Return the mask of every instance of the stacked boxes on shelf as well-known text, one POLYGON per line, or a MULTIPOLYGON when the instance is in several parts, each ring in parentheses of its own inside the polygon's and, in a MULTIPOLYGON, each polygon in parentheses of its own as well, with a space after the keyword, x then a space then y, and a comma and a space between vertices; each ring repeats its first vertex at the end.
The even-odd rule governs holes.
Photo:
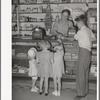
POLYGON ((89 28, 93 30, 94 33, 98 32, 97 31, 97 9, 95 8, 90 8, 88 11, 88 24, 89 28))
POLYGON ((19 66, 21 65, 14 64, 13 66, 12 73, 23 73, 24 74, 28 72, 28 68, 24 66, 19 66))
MULTIPOLYGON (((79 49, 78 45, 76 41, 70 42, 66 42, 68 41, 62 43, 64 43, 64 49, 65 53, 64 58, 65 68, 66 74, 70 75, 74 75, 76 74, 76 70, 78 57, 78 49, 79 49)), ((12 44, 17 46, 14 47, 18 46, 16 47, 20 47, 18 48, 14 48, 13 50, 13 54, 11 55, 15 56, 15 59, 13 59, 13 64, 18 64, 16 65, 21 66, 20 69, 20 70, 21 71, 17 70, 18 71, 21 73, 24 73, 24 68, 22 68, 22 66, 26 66, 28 69, 28 59, 24 59, 28 57, 27 56, 26 54, 29 48, 35 46, 33 47, 37 47, 37 42, 27 42, 29 43, 25 42, 27 43, 23 42, 17 42, 12 44)), ((96 71, 97 69, 96 65, 97 67, 97 60, 96 49, 93 49, 92 52, 92 59, 91 66, 90 75, 96 76, 96 71)), ((94 48, 96 48, 96 42, 94 42, 93 45, 94 48)), ((53 42, 51 42, 53 46, 57 43, 55 42, 51 41, 53 42)), ((13 69, 15 70, 17 69, 13 69)))
POLYGON ((75 70, 77 66, 78 54, 78 44, 76 43, 70 42, 72 43, 68 43, 64 44, 65 51, 64 62, 65 60, 65 64, 66 68, 65 66, 66 72, 66 74, 73 75, 75 75, 76 71, 77 70, 75 70))

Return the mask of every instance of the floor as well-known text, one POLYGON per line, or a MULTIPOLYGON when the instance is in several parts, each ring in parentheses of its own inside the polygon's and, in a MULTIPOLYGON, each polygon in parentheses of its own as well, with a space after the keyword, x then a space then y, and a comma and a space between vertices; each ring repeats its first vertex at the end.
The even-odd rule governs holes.
MULTIPOLYGON (((55 97, 57 96, 52 95, 53 89, 54 91, 53 85, 53 81, 50 81, 49 90, 49 95, 47 96, 43 95, 45 94, 39 95, 39 93, 35 93, 30 91, 31 89, 31 79, 18 79, 14 78, 12 81, 12 100, 73 100, 73 99, 75 96, 76 95, 76 91, 75 82, 62 82, 62 86, 61 95, 60 97, 55 97)), ((82 100, 96 100, 96 83, 89 83, 89 93, 86 97, 81 99, 82 100)), ((39 82, 38 80, 36 84, 37 86, 38 88, 39 86, 39 82)))

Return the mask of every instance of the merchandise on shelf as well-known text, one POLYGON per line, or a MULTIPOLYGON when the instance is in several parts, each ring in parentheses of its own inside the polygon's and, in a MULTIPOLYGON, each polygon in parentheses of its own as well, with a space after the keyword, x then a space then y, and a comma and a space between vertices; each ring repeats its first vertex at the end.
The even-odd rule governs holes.
POLYGON ((78 60, 78 54, 72 54, 72 59, 74 59, 78 60))
POLYGON ((97 43, 92 43, 92 47, 94 48, 97 47, 97 43))
POLYGON ((97 72, 97 66, 95 65, 91 65, 90 71, 90 75, 96 76, 97 72))
POLYGON ((16 24, 12 24, 12 31, 17 31, 17 24, 15 23, 16 24))
POLYGON ((69 59, 71 59, 71 53, 67 53, 66 51, 64 58, 65 62, 66 61, 69 59))
POLYGON ((38 26, 34 28, 32 33, 32 37, 33 41, 35 39, 44 39, 44 35, 45 37, 46 35, 45 29, 38 26))
POLYGON ((19 67, 18 73, 27 73, 28 69, 25 67, 21 67, 20 69, 19 67))
POLYGON ((76 75, 76 73, 75 69, 66 69, 66 74, 69 75, 76 75))
POLYGON ((43 0, 37 0, 37 3, 42 3, 43 0))
MULTIPOLYGON (((98 1, 96 0, 50 0, 50 3, 71 3, 72 1, 72 3, 85 2, 90 2, 90 3, 94 2, 94 3, 98 1)), ((20 3, 25 4, 39 3, 48 3, 48 0, 20 0, 20 3)), ((13 0, 13 4, 18 4, 17 0, 13 0)))
POLYGON ((17 56, 15 57, 23 58, 27 58, 27 54, 25 53, 19 53, 15 55, 17 56))
POLYGON ((28 68, 27 67, 15 64, 13 66, 12 73, 24 73, 24 74, 28 72, 28 68))
POLYGON ((93 49, 92 52, 93 55, 97 55, 97 50, 95 49, 93 49))
POLYGON ((43 3, 48 3, 48 0, 43 0, 43 3))
POLYGON ((62 3, 70 3, 70 0, 62 0, 62 3))
POLYGON ((74 36, 76 33, 76 29, 74 28, 69 28, 68 32, 68 36, 74 36))
POLYGON ((20 3, 25 4, 37 3, 37 0, 20 0, 20 3))
POLYGON ((95 2, 95 0, 71 0, 71 2, 77 2, 75 3, 80 2, 95 2))
POLYGON ((70 69, 74 68, 72 69, 77 68, 77 60, 68 60, 66 61, 65 62, 65 68, 67 69, 68 68, 72 68, 70 69))
POLYGON ((94 31, 92 32, 95 32, 96 34, 97 30, 97 9, 95 8, 90 8, 87 13, 88 19, 87 23, 90 29, 94 31))
POLYGON ((78 16, 85 13, 85 12, 86 11, 81 8, 74 8, 76 9, 71 9, 71 15, 72 19, 74 19, 78 16))
POLYGON ((15 22, 17 21, 17 16, 18 15, 14 14, 12 16, 12 21, 15 22))
POLYGON ((97 56, 93 56, 93 54, 91 60, 93 61, 97 61, 97 56))
POLYGON ((19 4, 19 0, 12 0, 12 4, 19 4))
POLYGON ((16 5, 12 5, 12 14, 16 14, 16 5))
POLYGON ((52 28, 52 17, 50 4, 48 4, 46 10, 45 21, 44 22, 46 30, 49 31, 47 30, 52 28))

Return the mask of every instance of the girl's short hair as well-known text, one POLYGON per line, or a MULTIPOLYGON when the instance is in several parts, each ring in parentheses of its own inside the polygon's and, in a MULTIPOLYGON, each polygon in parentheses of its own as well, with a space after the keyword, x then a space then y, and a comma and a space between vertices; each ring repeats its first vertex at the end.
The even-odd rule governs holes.
POLYGON ((39 46, 41 49, 45 48, 50 49, 51 45, 51 43, 47 40, 43 40, 39 42, 39 46))
POLYGON ((87 16, 84 14, 81 15, 76 18, 75 17, 75 21, 78 21, 76 22, 81 21, 84 23, 88 22, 87 21, 87 16))
POLYGON ((70 10, 66 9, 65 9, 60 13, 63 14, 65 12, 67 12, 70 17, 70 10))

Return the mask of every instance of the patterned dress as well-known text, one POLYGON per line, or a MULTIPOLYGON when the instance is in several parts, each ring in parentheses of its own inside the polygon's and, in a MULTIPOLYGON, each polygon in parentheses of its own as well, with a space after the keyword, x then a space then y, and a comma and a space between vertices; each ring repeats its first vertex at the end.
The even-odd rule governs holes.
POLYGON ((53 53, 49 51, 42 51, 37 53, 37 57, 39 62, 38 67, 38 76, 41 77, 52 77, 53 75, 52 60, 53 62, 53 53))
POLYGON ((28 74, 30 77, 34 77, 35 76, 36 78, 37 74, 37 67, 36 60, 34 58, 33 60, 29 60, 29 70, 28 74))
POLYGON ((62 49, 60 52, 58 52, 54 53, 54 58, 53 71, 53 75, 56 77, 62 77, 62 74, 64 74, 64 58, 63 60, 64 53, 62 49))

